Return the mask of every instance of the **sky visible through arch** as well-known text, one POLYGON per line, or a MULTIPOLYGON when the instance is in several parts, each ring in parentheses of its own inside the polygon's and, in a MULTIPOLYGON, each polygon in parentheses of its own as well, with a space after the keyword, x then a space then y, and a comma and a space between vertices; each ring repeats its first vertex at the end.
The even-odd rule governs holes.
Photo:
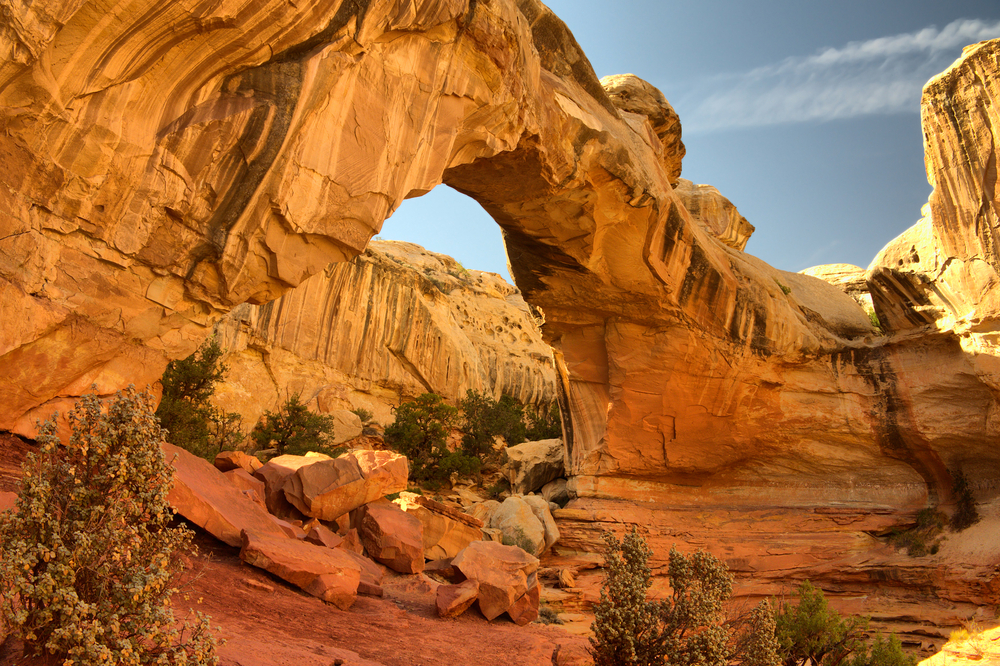
MULTIPOLYGON (((756 228, 745 250, 780 269, 795 271, 824 263, 849 263, 865 267, 886 243, 917 221, 930 190, 924 169, 919 104, 922 85, 957 59, 965 45, 1000 36, 1000 0, 841 0, 821 3, 808 0, 704 0, 682 3, 671 0, 551 0, 547 5, 570 27, 599 76, 631 72, 660 88, 679 114, 687 152, 681 177, 716 186, 756 228)), ((493 271, 510 280, 499 228, 475 202, 441 185, 426 196, 408 201, 383 225, 381 238, 411 241, 458 259, 466 268, 493 271)))

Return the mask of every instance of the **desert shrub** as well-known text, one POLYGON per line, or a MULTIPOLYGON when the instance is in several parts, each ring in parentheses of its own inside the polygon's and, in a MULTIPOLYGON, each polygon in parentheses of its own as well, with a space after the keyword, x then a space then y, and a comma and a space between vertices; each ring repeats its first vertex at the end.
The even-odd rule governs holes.
POLYGON ((220 451, 238 446, 243 440, 241 416, 217 409, 208 402, 215 391, 215 385, 223 380, 228 368, 221 360, 223 351, 214 336, 186 359, 170 361, 161 379, 162 397, 155 414, 162 425, 168 432, 166 440, 210 461, 220 451))
POLYGON ((778 666, 782 663, 779 654, 779 647, 775 634, 776 623, 774 613, 770 603, 765 599, 746 616, 742 629, 736 641, 734 652, 741 666, 778 666))
POLYGON ((797 604, 780 603, 776 619, 776 633, 783 663, 787 666, 802 666, 808 663, 818 666, 834 666, 865 646, 863 640, 868 623, 867 619, 858 617, 842 618, 837 612, 830 609, 822 591, 805 580, 797 589, 797 604))
POLYGON ((563 620, 558 617, 558 612, 546 604, 542 604, 539 608, 538 617, 535 621, 542 624, 550 625, 553 624, 560 625, 564 624, 563 620))
POLYGON ((723 626, 722 605, 732 594, 732 578, 724 564, 709 554, 702 551, 686 557, 672 547, 667 571, 673 595, 664 601, 649 601, 646 596, 653 580, 648 562, 651 551, 635 527, 619 542, 611 532, 605 532, 605 576, 600 600, 595 606, 595 620, 592 625, 591 652, 596 666, 622 666, 663 664, 725 666, 730 655, 728 630, 723 626))
POLYGON ((351 412, 358 416, 362 423, 367 423, 371 421, 373 417, 373 413, 369 410, 362 408, 356 408, 351 410, 351 412))
POLYGON ((487 499, 499 500, 505 492, 510 492, 511 488, 509 480, 505 478, 500 478, 500 479, 485 489, 487 495, 487 499))
POLYGON ((870 646, 861 649, 848 661, 848 666, 915 666, 917 660, 916 656, 907 655, 903 650, 898 637, 893 634, 886 638, 879 632, 870 646))
POLYGON ((274 413, 267 409, 261 420, 250 434, 259 449, 275 448, 278 455, 290 454, 302 455, 310 451, 320 451, 327 452, 324 445, 327 437, 333 433, 334 421, 332 417, 311 412, 305 404, 301 402, 299 394, 292 394, 274 413))
POLYGON ((495 436, 502 436, 509 447, 525 441, 524 409, 516 399, 504 394, 498 401, 477 391, 469 390, 460 402, 463 419, 463 433, 462 446, 467 455, 474 456, 487 463, 502 464, 500 452, 494 450, 493 445, 495 436))
POLYGON ((182 527, 169 527, 174 514, 165 499, 171 486, 172 468, 165 462, 159 445, 164 433, 153 413, 151 397, 130 387, 105 405, 94 395, 84 396, 68 416, 72 434, 64 447, 60 444, 54 419, 39 425, 39 453, 30 453, 23 467, 23 478, 16 510, 0 514, 0 616, 24 640, 27 651, 55 655, 69 664, 216 664, 214 641, 205 618, 200 615, 179 630, 167 601, 174 592, 170 579, 181 568, 175 553, 189 544, 192 532, 182 527))
POLYGON ((945 515, 932 508, 925 508, 918 514, 916 524, 908 529, 894 528, 888 539, 896 548, 904 550, 912 557, 920 557, 938 552, 939 546, 939 537, 945 525, 945 515))
POLYGON ((527 406, 524 410, 526 422, 526 431, 525 436, 527 441, 536 441, 563 437, 560 409, 557 403, 552 403, 547 408, 542 406, 527 406))
POLYGON ((952 475, 953 483, 952 492, 956 502, 955 512, 951 519, 951 525, 954 530, 959 531, 965 529, 978 522, 980 518, 968 480, 964 473, 959 470, 953 470, 952 475))
POLYGON ((478 473, 480 461, 459 451, 453 452, 447 448, 447 439, 450 432, 458 424, 458 409, 447 404, 438 394, 425 393, 413 401, 402 403, 394 409, 395 421, 386 427, 383 437, 388 445, 408 458, 411 479, 418 482, 429 482, 436 485, 447 481, 452 473, 457 472, 461 475, 478 473))

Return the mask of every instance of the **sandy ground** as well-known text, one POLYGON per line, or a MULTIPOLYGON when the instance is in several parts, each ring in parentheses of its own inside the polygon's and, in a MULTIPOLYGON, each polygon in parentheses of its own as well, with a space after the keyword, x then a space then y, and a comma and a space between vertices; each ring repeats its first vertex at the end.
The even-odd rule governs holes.
MULTIPOLYGON (((265 572, 241 563, 237 551, 198 531, 196 541, 200 554, 189 559, 190 567, 184 588, 172 601, 178 619, 195 610, 208 614, 225 644, 218 650, 222 666, 447 666, 456 665, 501 666, 574 666, 591 663, 586 652, 587 641, 558 627, 536 624, 519 627, 503 617, 489 623, 475 608, 456 619, 439 619, 435 612, 434 582, 421 575, 390 575, 382 582, 386 593, 384 598, 360 597, 347 612, 305 594, 265 572)), ((16 491, 21 461, 31 447, 14 436, 0 434, 0 490, 16 491)), ((10 641, 0 649, 0 665, 41 666, 46 660, 20 658, 19 646, 10 641)))

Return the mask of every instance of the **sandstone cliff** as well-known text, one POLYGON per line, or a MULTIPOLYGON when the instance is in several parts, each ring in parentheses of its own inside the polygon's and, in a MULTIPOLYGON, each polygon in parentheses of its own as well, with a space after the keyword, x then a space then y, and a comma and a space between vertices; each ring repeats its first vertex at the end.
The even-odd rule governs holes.
MULTIPOLYGON (((629 505, 664 509, 644 524, 667 540, 741 539, 750 515, 767 557, 743 559, 739 547, 719 552, 741 571, 767 581, 783 572, 832 580, 864 559, 879 531, 949 497, 950 468, 964 466, 980 496, 995 497, 1000 473, 995 335, 997 72, 999 42, 984 42, 928 86, 924 106, 929 175, 935 186, 927 222, 875 262, 866 281, 887 335, 878 332, 857 300, 819 278, 779 271, 737 249, 744 227, 734 216, 709 222, 701 212, 728 210, 718 201, 689 212, 677 173, 683 150, 672 109, 655 90, 638 82, 610 80, 606 92, 568 29, 538 0, 398 0, 314 3, 178 3, 39 0, 0 18, 0 155, 0 299, 5 313, 0 349, 0 428, 31 433, 34 414, 47 414, 96 383, 101 391, 156 379, 169 358, 185 356, 238 304, 269 302, 335 262, 354 258, 402 200, 446 183, 478 200, 503 229, 513 276, 526 301, 545 311, 544 339, 554 346, 565 415, 567 462, 580 503, 575 544, 595 550, 602 526, 647 515, 622 513, 629 505)), ((996 602, 996 571, 980 568, 931 575, 922 567, 920 593, 948 600, 950 581, 969 574, 962 603, 996 602)), ((868 583, 898 574, 877 566, 858 575, 868 583)))
POLYGON ((556 381, 550 348, 542 341, 538 323, 517 291, 496 274, 465 270, 455 260, 408 243, 373 241, 364 253, 349 263, 336 263, 277 300, 258 306, 244 305, 235 309, 217 328, 219 343, 227 350, 228 378, 220 387, 214 400, 225 409, 242 413, 245 423, 253 423, 265 409, 273 409, 290 393, 300 393, 305 401, 316 400, 318 410, 366 408, 382 423, 392 422, 391 406, 425 392, 434 392, 455 403, 470 389, 494 395, 508 394, 528 405, 555 402, 556 381))

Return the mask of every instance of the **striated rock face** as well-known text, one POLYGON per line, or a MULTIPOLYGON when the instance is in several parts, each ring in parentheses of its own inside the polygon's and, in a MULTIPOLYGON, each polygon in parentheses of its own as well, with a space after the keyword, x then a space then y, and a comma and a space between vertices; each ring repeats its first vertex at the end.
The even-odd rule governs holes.
MULTIPOLYGON (((0 143, 0 428, 31 433, 34 421, 96 384, 100 392, 157 379, 168 359, 189 355, 222 316, 240 304, 269 302, 336 262, 354 258, 406 197, 419 196, 442 182, 476 199, 502 227, 514 278, 525 300, 545 313, 544 337, 554 347, 571 488, 597 517, 622 498, 670 509, 700 499, 707 523, 734 515, 776 516, 810 535, 786 544, 799 575, 846 565, 872 542, 866 533, 949 498, 950 468, 964 466, 977 493, 995 497, 1000 476, 997 327, 997 94, 999 41, 979 44, 927 88, 924 106, 927 166, 935 190, 925 222, 890 245, 868 271, 869 293, 888 337, 878 333, 859 302, 820 278, 776 270, 738 250, 741 225, 713 195, 677 193, 680 143, 673 112, 659 93, 635 79, 599 81, 569 30, 538 0, 288 3, 271 0, 192 5, 138 0, 92 4, 40 0, 0 19, 0 143)), ((424 374, 420 361, 435 345, 390 343, 397 378, 424 374)), ((323 337, 290 326, 285 333, 321 343, 302 358, 331 356, 323 337)), ((362 302, 333 302, 347 322, 364 327, 362 302)), ((389 318, 419 330, 415 310, 398 309, 389 318)), ((474 381, 457 366, 445 364, 444 383, 474 381)), ((316 399, 347 407, 346 396, 319 392, 316 399)), ((414 301, 387 296, 378 303, 388 310, 414 301)), ((926 585, 939 591, 952 574, 943 572, 926 585)))
POLYGON ((371 411, 378 422, 392 422, 391 408, 403 400, 431 391, 455 403, 471 389, 495 395, 510 394, 525 403, 550 403, 556 400, 556 376, 549 346, 543 341, 537 322, 517 290, 493 273, 465 270, 452 258, 426 251, 411 243, 373 241, 365 253, 350 262, 332 265, 280 299, 260 306, 241 306, 217 327, 218 340, 229 353, 227 382, 220 386, 214 401, 223 408, 243 414, 245 422, 253 423, 265 409, 275 409, 288 392, 298 392, 324 413, 339 408, 362 407, 371 411))
POLYGON ((729 247, 743 251, 755 228, 741 215, 734 205, 713 186, 696 184, 681 177, 675 185, 675 191, 684 206, 689 212, 693 220, 729 247))

